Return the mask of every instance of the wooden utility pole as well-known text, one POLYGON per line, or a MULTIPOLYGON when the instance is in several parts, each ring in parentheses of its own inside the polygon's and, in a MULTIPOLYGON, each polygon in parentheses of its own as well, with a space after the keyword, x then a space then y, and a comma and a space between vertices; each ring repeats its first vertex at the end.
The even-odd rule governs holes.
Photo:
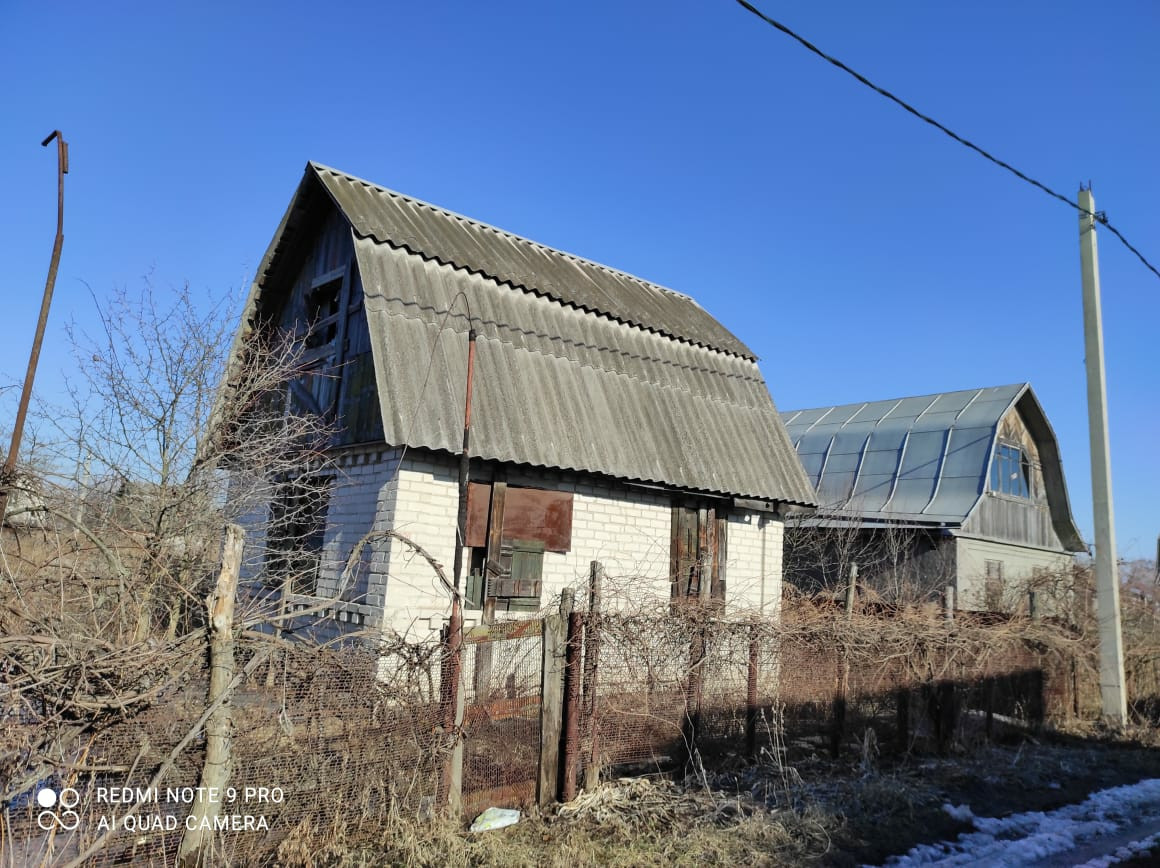
POLYGON ((15 470, 28 408, 54 289, 63 243, 64 175, 68 173, 68 146, 59 130, 55 130, 43 140, 42 146, 47 146, 55 139, 57 143, 58 167, 57 222, 54 244, 48 274, 28 365, 15 420, 9 450, 0 474, 0 528, 6 516, 10 490, 13 486, 16 474, 15 470))
POLYGON ((1080 207, 1080 239, 1087 389, 1095 546, 1095 569, 1100 647, 1100 686, 1103 714, 1110 723, 1122 727, 1127 721, 1127 712, 1112 494, 1106 395, 1106 387, 1096 232, 1096 210, 1091 190, 1081 187, 1077 200, 1080 207))

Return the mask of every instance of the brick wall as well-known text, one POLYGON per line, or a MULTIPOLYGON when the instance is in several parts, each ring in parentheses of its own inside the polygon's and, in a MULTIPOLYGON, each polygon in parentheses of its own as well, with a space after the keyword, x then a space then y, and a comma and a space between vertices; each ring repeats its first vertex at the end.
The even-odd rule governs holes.
MULTIPOLYGON (((329 502, 318 596, 337 599, 313 625, 312 632, 323 641, 353 630, 380 625, 412 639, 424 640, 441 627, 449 612, 449 596, 428 563, 399 541, 382 539, 367 544, 344 582, 342 576, 354 548, 369 532, 391 528, 426 549, 453 581, 454 539, 458 506, 457 465, 455 458, 411 450, 400 460, 400 449, 348 449, 337 458, 329 502)), ((669 570, 672 499, 666 494, 564 472, 527 470, 508 473, 509 484, 569 491, 574 494, 571 550, 566 553, 548 552, 544 554, 542 605, 553 606, 564 588, 576 588, 578 601, 585 602, 590 561, 599 561, 603 568, 604 605, 664 610, 670 598, 669 570)), ((758 513, 743 511, 728 517, 726 574, 728 607, 732 616, 764 607, 766 613, 776 612, 781 594, 782 522, 758 513)), ((264 532, 269 512, 260 509, 246 518, 249 551, 245 577, 259 576, 264 560, 264 532)), ((478 611, 465 612, 467 625, 478 623, 478 611)), ((299 607, 317 602, 304 597, 294 599, 299 607)))

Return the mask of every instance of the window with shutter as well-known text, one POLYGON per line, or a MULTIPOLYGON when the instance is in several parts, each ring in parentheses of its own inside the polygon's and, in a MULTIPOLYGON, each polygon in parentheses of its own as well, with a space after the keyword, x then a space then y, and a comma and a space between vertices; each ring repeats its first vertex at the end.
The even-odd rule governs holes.
POLYGON ((467 543, 472 553, 471 568, 465 591, 465 604, 468 609, 484 610, 485 622, 493 611, 537 612, 541 605, 544 552, 567 552, 571 545, 573 495, 569 492, 509 486, 500 478, 491 483, 471 482, 468 493, 467 543))
POLYGON ((725 568, 727 520, 720 510, 711 506, 694 506, 677 503, 672 511, 671 563, 672 595, 674 600, 724 601, 726 594, 725 568))

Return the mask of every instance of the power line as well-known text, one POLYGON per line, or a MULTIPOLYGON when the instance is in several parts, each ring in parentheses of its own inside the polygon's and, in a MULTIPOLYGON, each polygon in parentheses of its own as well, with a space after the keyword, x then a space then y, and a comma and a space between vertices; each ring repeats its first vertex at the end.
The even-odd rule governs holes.
POLYGON ((1156 276, 1160 279, 1160 271, 1112 225, 1108 222, 1105 211, 1092 212, 1082 207, 1076 202, 1026 174, 940 123, 884 88, 879 86, 838 59, 826 53, 785 25, 766 15, 745 0, 735 0, 744 8, 771 26, 793 39, 812 53, 820 57, 924 122, 934 127, 957 142, 1028 183, 1083 214, 1090 216, 1103 225, 1156 276))

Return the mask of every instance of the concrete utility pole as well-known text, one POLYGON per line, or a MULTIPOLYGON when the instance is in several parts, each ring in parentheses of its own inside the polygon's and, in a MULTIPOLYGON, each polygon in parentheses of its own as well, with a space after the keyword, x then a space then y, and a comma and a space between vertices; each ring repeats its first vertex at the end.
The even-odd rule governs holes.
POLYGON ((1090 189, 1080 188, 1077 201, 1080 207, 1080 245, 1082 277, 1086 366, 1095 544, 1095 568, 1100 646, 1100 684, 1103 714, 1112 725, 1123 726, 1127 721, 1127 711, 1112 495, 1103 342, 1094 199, 1090 189))

